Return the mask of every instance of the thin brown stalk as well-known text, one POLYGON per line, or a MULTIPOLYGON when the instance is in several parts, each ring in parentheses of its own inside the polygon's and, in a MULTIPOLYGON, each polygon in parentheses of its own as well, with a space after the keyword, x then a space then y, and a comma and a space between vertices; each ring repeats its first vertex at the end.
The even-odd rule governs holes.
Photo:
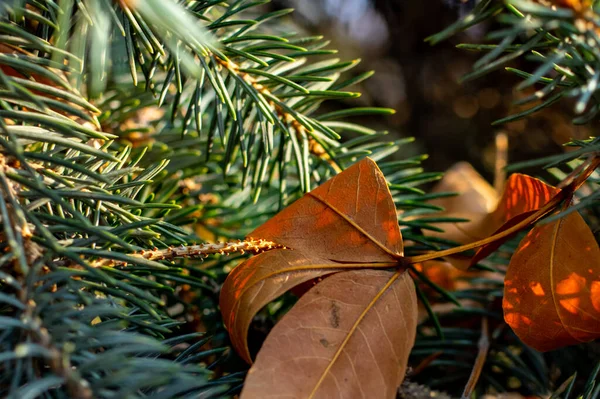
POLYGON ((443 354, 443 351, 438 351, 430 355, 423 360, 415 367, 414 367, 410 373, 410 378, 414 377, 419 374, 424 370, 435 360, 443 354))
POLYGON ((495 137, 496 155, 495 161, 494 182, 494 188, 497 193, 502 193, 506 179, 506 168, 508 160, 508 138, 507 134, 503 132, 499 132, 495 137))
POLYGON ((490 343, 487 317, 482 317, 481 336, 478 343, 478 352, 471 374, 463 392, 461 399, 469 399, 471 396, 475 388, 481 374, 489 349, 490 343))
MULTIPOLYGON (((134 258, 141 258, 152 261, 169 260, 180 258, 202 259, 212 254, 227 255, 233 253, 239 253, 243 254, 247 252, 255 254, 273 249, 284 248, 286 247, 267 240, 248 238, 247 240, 234 242, 214 243, 207 243, 196 245, 173 247, 162 249, 155 248, 148 250, 144 250, 128 255, 134 258)), ((126 266, 128 262, 121 260, 103 259, 92 264, 94 267, 109 266, 126 266)))

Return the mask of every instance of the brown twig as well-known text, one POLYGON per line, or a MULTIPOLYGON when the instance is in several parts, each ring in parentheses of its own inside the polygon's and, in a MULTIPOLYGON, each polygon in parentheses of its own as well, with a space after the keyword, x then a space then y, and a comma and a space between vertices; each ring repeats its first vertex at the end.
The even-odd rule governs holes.
POLYGON ((564 189, 574 192, 580 188, 590 176, 600 165, 600 154, 595 154, 590 163, 586 168, 580 175, 573 179, 573 181, 567 185, 564 189))
POLYGON ((495 162, 494 181, 494 188, 498 194, 502 193, 506 179, 506 172, 505 168, 507 164, 508 160, 508 136, 503 132, 498 132, 495 138, 496 154, 495 162))
POLYGON ((575 177, 579 175, 595 157, 594 155, 590 155, 579 165, 568 174, 556 187, 562 189, 564 188, 574 181, 575 177))
POLYGON ((430 355, 420 362, 417 366, 412 369, 410 373, 406 373, 412 378, 419 374, 424 370, 435 360, 442 355, 443 355, 443 351, 437 351, 430 355))
MULTIPOLYGON (((162 249, 155 248, 150 250, 144 250, 128 255, 134 258, 141 258, 152 261, 167 260, 171 260, 177 258, 182 258, 203 259, 212 254, 226 255, 237 252, 243 254, 247 252, 255 254, 261 253, 273 249, 282 249, 286 247, 268 240, 248 238, 247 240, 234 242, 214 243, 208 243, 196 245, 173 247, 162 249)), ((95 267, 109 266, 111 267, 120 266, 126 266, 129 262, 121 260, 106 259, 102 259, 91 264, 95 267)))
POLYGON ((478 352, 471 374, 463 392, 461 399, 469 399, 476 386, 482 371, 489 349, 490 343, 487 317, 483 317, 481 325, 481 336, 478 343, 478 352))
POLYGON ((514 226, 483 239, 475 242, 444 250, 404 258, 405 262, 411 264, 418 263, 434 259, 453 255, 473 249, 478 248, 495 241, 511 235, 521 230, 527 226, 535 222, 555 209, 557 205, 561 203, 566 197, 560 193, 554 197, 543 207, 533 214, 514 226))

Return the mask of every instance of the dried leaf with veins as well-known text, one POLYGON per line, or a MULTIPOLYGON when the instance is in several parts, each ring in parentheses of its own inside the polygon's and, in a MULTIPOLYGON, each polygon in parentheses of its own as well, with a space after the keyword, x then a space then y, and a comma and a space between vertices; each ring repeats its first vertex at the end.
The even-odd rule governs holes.
MULTIPOLYGON (((442 216, 470 219, 470 222, 456 223, 451 223, 440 225, 444 232, 426 232, 426 234, 452 240, 461 244, 465 244, 480 240, 509 228, 517 224, 550 201, 560 190, 541 181, 531 176, 516 173, 511 175, 505 184, 503 193, 499 198, 492 187, 467 163, 459 163, 449 170, 438 186, 432 192, 454 191, 459 193, 458 197, 440 198, 430 203, 446 208, 442 216)), ((449 258, 452 264, 459 269, 465 269, 481 260, 493 252, 512 236, 504 238, 483 246, 470 261, 460 256, 456 256, 449 258)))
POLYGON ((251 358, 247 345, 246 335, 251 322, 257 312, 270 302, 299 284, 317 277, 343 270, 337 263, 324 259, 306 256, 299 252, 290 250, 278 249, 251 258, 234 269, 229 275, 223 286, 220 297, 220 305, 226 327, 229 332, 232 345, 246 362, 251 363, 251 358))
MULTIPOLYGON (((455 291, 457 288, 459 278, 468 275, 468 272, 462 271, 455 267, 449 262, 438 260, 432 260, 416 264, 414 265, 415 269, 421 273, 432 282, 447 291, 455 291)), ((434 291, 429 284, 423 283, 419 286, 425 293, 433 293, 434 291)))
POLYGON ((332 178, 297 201, 251 233, 250 236, 272 241, 297 251, 337 261, 364 262, 390 261, 403 254, 403 246, 398 224, 396 209, 385 179, 375 162, 366 158, 332 178))
POLYGON ((15 57, 36 57, 33 53, 19 47, 0 43, 0 54, 7 58, 0 68, 0 72, 8 77, 21 79, 10 86, 10 91, 20 95, 16 98, 7 98, 8 102, 15 103, 28 112, 48 112, 48 109, 70 118, 91 129, 99 129, 100 126, 96 116, 100 111, 90 104, 84 107, 82 101, 75 103, 70 99, 74 96, 80 97, 79 93, 69 84, 66 73, 62 70, 46 66, 38 66, 38 70, 21 69, 11 63, 5 62, 15 57), (37 105, 31 102, 29 96, 22 95, 25 90, 31 95, 38 97, 47 109, 39 110, 37 105), (51 79, 39 71, 43 69, 55 78, 51 79), (70 108, 65 110, 66 105, 70 108))
POLYGON ((509 220, 526 212, 539 209, 561 190, 546 184, 540 180, 527 175, 516 173, 511 175, 505 184, 503 193, 500 197, 491 186, 467 163, 461 162, 448 170, 440 183, 431 192, 445 192, 452 191, 460 194, 455 197, 440 198, 429 202, 445 208, 444 216, 469 219, 470 222, 443 224, 444 233, 433 233, 429 234, 455 241, 462 244, 473 242, 487 237, 509 220))
POLYGON ((247 331, 253 317, 265 305, 296 285, 317 277, 344 270, 375 268, 386 268, 398 266, 403 254, 403 245, 397 221, 396 209, 384 177, 374 161, 366 158, 318 187, 288 207, 250 234, 252 238, 269 240, 290 249, 279 249, 256 256, 236 267, 229 275, 221 291, 220 304, 223 317, 234 347, 247 362, 251 362, 246 340, 247 331))
MULTIPOLYGON (((518 224, 531 215, 551 200, 555 195, 559 194, 561 190, 545 183, 538 179, 522 174, 512 174, 507 183, 502 197, 495 212, 490 217, 491 223, 496 226, 502 224, 493 234, 506 230, 518 224)), ((510 235, 481 247, 476 253, 471 260, 470 265, 474 265, 491 254, 514 235, 510 235)))
POLYGON ((554 222, 534 227, 521 242, 510 262, 505 279, 503 306, 505 320, 524 343, 540 351, 552 350, 560 347, 589 341, 600 337, 600 250, 593 234, 579 213, 574 212, 554 222))
POLYGON ((502 196, 494 213, 494 219, 496 223, 504 223, 517 216, 524 213, 542 208, 547 203, 557 194, 562 190, 547 184, 536 178, 523 174, 515 173, 510 176, 507 182, 502 196))
POLYGON ((408 273, 370 270, 361 270, 335 274, 311 289, 273 329, 264 344, 248 374, 242 393, 243 398, 395 398, 397 390, 404 377, 407 361, 415 339, 417 320, 417 303, 414 285, 408 273))

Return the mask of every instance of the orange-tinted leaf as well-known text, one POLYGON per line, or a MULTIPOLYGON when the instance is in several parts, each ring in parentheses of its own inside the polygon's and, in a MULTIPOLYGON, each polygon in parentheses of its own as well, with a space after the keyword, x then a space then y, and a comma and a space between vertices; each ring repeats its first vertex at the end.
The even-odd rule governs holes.
POLYGON ((515 217, 526 212, 539 209, 542 207, 562 190, 549 185, 536 178, 523 174, 515 173, 510 176, 507 182, 502 196, 494 213, 498 223, 502 224, 515 217))
MULTIPOLYGON (((450 262, 435 260, 431 260, 419 264, 415 264, 415 269, 422 273, 435 284, 448 291, 455 291, 456 287, 457 279, 466 273, 453 266, 450 262)), ((431 290, 431 287, 427 284, 423 284, 422 290, 427 291, 431 290)))
POLYGON ((524 343, 540 351, 545 351, 568 345, 589 341, 600 337, 600 250, 593 234, 583 219, 576 211, 553 223, 537 226, 523 239, 512 258, 506 275, 503 305, 505 320, 524 343))
POLYGON ((323 276, 325 277, 318 277, 302 283, 294 287, 289 291, 297 297, 301 297, 313 287, 327 277, 328 276, 323 276))
POLYGON ((474 169, 472 165, 466 162, 459 162, 447 170, 444 174, 444 176, 431 192, 455 192, 459 194, 458 196, 439 198, 429 202, 433 204, 444 207, 446 212, 461 212, 470 211, 474 213, 490 213, 495 207, 498 200, 498 195, 492 186, 474 169))
MULTIPOLYGON (((445 224, 439 226, 444 229, 443 233, 436 232, 427 234, 455 241, 461 244, 465 244, 480 240, 514 226, 526 219, 556 196, 561 190, 547 184, 536 178, 522 174, 512 174, 506 182, 502 196, 498 199, 493 188, 467 163, 459 163, 447 171, 444 178, 432 192, 453 191, 461 193, 458 197, 443 198, 430 202, 446 209, 441 215, 453 217, 469 219, 469 222, 445 224), (494 212, 489 211, 495 207, 494 212)), ((491 254, 513 236, 508 236, 481 247, 471 260, 467 260, 454 256, 447 259, 456 267, 464 271, 491 254)))
POLYGON ((247 346, 246 335, 251 320, 262 307, 288 290, 304 282, 341 270, 364 268, 392 267, 397 265, 398 259, 402 254, 402 241, 397 221, 396 210, 384 177, 373 160, 366 158, 328 181, 288 207, 250 234, 253 238, 262 238, 285 246, 291 249, 280 249, 262 254, 243 263, 230 273, 221 291, 220 303, 225 325, 229 332, 233 345, 246 361, 251 361, 247 346))
MULTIPOLYGON (((4 74, 25 79, 32 79, 43 84, 56 87, 57 83, 37 73, 31 73, 31 71, 21 71, 7 65, 0 65, 0 69, 4 74)), ((36 56, 30 52, 15 46, 8 46, 0 43, 0 53, 5 54, 16 54, 34 57, 36 56)), ((53 72, 57 78, 65 82, 61 86, 66 89, 70 87, 63 71, 54 68, 46 67, 44 68, 53 72)))
MULTIPOLYGON (((49 78, 41 73, 29 70, 21 70, 16 67, 5 65, 0 65, 0 73, 10 77, 14 77, 30 81, 49 88, 58 88, 65 93, 65 97, 59 97, 49 94, 44 90, 39 90, 31 88, 29 90, 33 95, 68 104, 72 109, 76 109, 80 111, 79 115, 68 112, 54 103, 46 103, 45 106, 53 111, 66 116, 83 124, 91 124, 92 129, 100 127, 95 113, 90 110, 91 107, 85 108, 68 100, 68 95, 75 95, 80 97, 80 95, 75 89, 71 87, 68 81, 67 76, 62 70, 46 66, 38 66, 38 68, 43 68, 52 74, 54 80, 49 78)), ((34 58, 37 56, 19 47, 0 44, 0 53, 10 55, 22 55, 34 58)), ((20 101, 16 104, 30 112, 36 112, 37 107, 27 105, 28 101, 20 101)), ((9 103, 16 100, 8 99, 9 103)), ((28 100, 26 97, 20 100, 28 100)))
POLYGON ((550 2, 554 5, 561 7, 570 8, 577 12, 582 12, 592 7, 593 2, 590 0, 551 0, 550 2))
MULTIPOLYGON (((516 225, 524 220, 542 207, 562 190, 549 185, 536 178, 527 175, 515 173, 510 176, 505 186, 504 192, 496 209, 485 221, 494 226, 500 226, 493 234, 506 230, 516 225)), ((481 247, 472 259, 469 266, 471 266, 482 260, 491 254, 496 250, 505 242, 514 236, 513 234, 481 247)))
POLYGON ((554 197, 560 190, 528 175, 520 174, 512 174, 507 181, 500 199, 492 187, 467 163, 461 162, 447 171, 445 176, 432 192, 454 191, 459 192, 460 196, 436 199, 431 203, 445 208, 444 215, 452 217, 469 219, 469 222, 446 224, 439 226, 444 229, 444 233, 432 233, 432 235, 455 241, 462 244, 469 243, 487 237, 512 218, 533 210, 539 209, 554 197))
POLYGON ((249 372, 242 393, 242 398, 286 397, 292 398, 395 398, 397 390, 404 377, 408 357, 414 342, 417 322, 417 303, 414 285, 408 273, 394 273, 386 271, 361 270, 339 273, 329 277, 306 293, 293 308, 274 328, 266 340, 249 372))
POLYGON ((391 255, 402 255, 403 247, 397 219, 396 209, 385 179, 375 162, 368 157, 329 180, 300 199, 255 230, 248 236, 269 240, 306 254, 338 261, 365 262, 387 261, 393 259, 391 255))

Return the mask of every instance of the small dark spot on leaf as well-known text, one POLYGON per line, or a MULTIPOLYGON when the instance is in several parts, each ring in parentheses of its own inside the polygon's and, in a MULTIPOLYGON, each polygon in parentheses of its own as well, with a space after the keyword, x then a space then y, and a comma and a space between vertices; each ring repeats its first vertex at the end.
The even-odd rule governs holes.
POLYGON ((329 345, 329 342, 324 338, 323 338, 319 341, 326 349, 329 345))
POLYGON ((331 305, 330 323, 332 327, 336 328, 338 327, 340 322, 339 309, 338 305, 333 301, 332 300, 331 305))

